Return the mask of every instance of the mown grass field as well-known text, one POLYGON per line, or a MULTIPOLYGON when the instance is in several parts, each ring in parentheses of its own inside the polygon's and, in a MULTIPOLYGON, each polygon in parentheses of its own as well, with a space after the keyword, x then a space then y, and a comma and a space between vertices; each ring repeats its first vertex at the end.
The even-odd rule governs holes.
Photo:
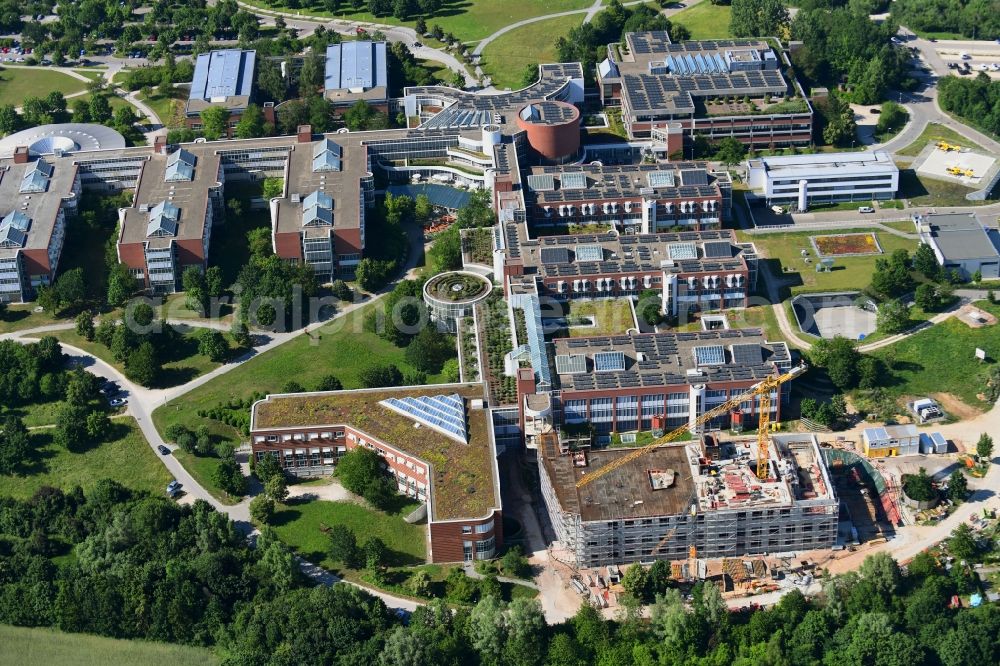
POLYGON ((87 83, 58 71, 42 68, 0 68, 0 105, 11 104, 19 108, 25 98, 30 96, 39 97, 44 97, 51 92, 57 91, 65 95, 71 94, 86 89, 87 83))
POLYGON ((370 537, 378 537, 385 543, 390 553, 388 564, 392 566, 405 566, 422 564, 426 558, 425 539, 425 525, 410 525, 402 519, 417 507, 418 503, 399 496, 395 507, 388 514, 355 503, 312 500, 280 505, 271 522, 281 539, 307 560, 333 570, 337 570, 340 565, 328 558, 328 538, 321 528, 336 525, 344 525, 353 531, 360 546, 370 537))
POLYGON ((0 334, 56 324, 69 321, 68 319, 58 319, 48 312, 34 312, 36 305, 34 302, 25 304, 8 304, 4 313, 0 314, 0 334))
POLYGON ((175 88, 170 96, 162 96, 154 92, 155 93, 146 98, 140 94, 139 98, 155 112, 165 127, 171 128, 180 127, 184 100, 185 98, 184 92, 175 88))
POLYGON ((928 143, 942 141, 979 151, 983 149, 962 135, 947 127, 936 123, 929 123, 915 141, 901 150, 896 151, 897 155, 916 157, 928 143))
MULTIPOLYGON (((477 41, 510 24, 527 18, 572 10, 585 9, 594 3, 590 0, 446 0, 437 16, 424 16, 428 29, 437 24, 446 32, 451 32, 461 41, 477 41)), ((403 21, 391 16, 374 17, 371 13, 351 11, 350 3, 341 3, 342 10, 334 13, 322 10, 319 2, 303 2, 304 8, 291 10, 282 2, 271 0, 248 0, 247 4, 264 8, 281 9, 305 15, 323 16, 391 25, 405 25, 413 28, 417 16, 413 16, 411 20, 403 21)))
POLYGON ((484 72, 492 78, 493 85, 499 89, 508 88, 515 90, 523 87, 522 78, 526 67, 531 64, 541 64, 557 62, 556 41, 559 37, 567 35, 572 28, 580 26, 584 17, 583 13, 535 22, 507 32, 488 44, 483 51, 481 65, 484 72))
MULTIPOLYGON (((241 437, 232 427, 197 415, 198 410, 210 409, 234 399, 248 399, 256 392, 277 392, 292 379, 307 389, 314 388, 322 377, 331 374, 339 378, 345 388, 359 388, 358 372, 370 364, 395 364, 405 373, 413 369, 404 359, 405 350, 363 329, 362 325, 365 312, 380 305, 376 304, 360 308, 306 334, 301 335, 275 349, 259 355, 225 374, 158 408, 153 415, 154 422, 161 433, 172 423, 181 423, 193 429, 202 424, 206 424, 215 437, 236 443, 241 437)), ((430 375, 427 383, 442 383, 445 379, 439 375, 430 375)))
POLYGON ((29 628, 0 625, 0 662, 6 666, 105 666, 111 664, 126 666, 214 666, 220 662, 209 649, 135 640, 120 640, 84 634, 72 634, 44 628, 29 628))
MULTIPOLYGON (((780 279, 791 282, 790 290, 793 295, 799 293, 864 289, 870 283, 876 260, 882 256, 887 257, 897 249, 905 249, 912 254, 918 245, 917 241, 901 238, 892 234, 874 232, 884 254, 853 257, 836 257, 832 272, 817 273, 815 267, 818 260, 809 238, 818 232, 805 232, 746 234, 738 232, 741 241, 753 242, 769 263, 773 274, 780 279), (806 263, 802 253, 804 249, 811 263, 806 263)), ((869 233, 871 229, 843 229, 836 233, 869 233)))
POLYGON ((731 38, 730 28, 731 7, 727 5, 715 5, 706 0, 693 7, 684 10, 670 17, 671 22, 685 26, 691 33, 691 40, 718 39, 731 38))
MULTIPOLYGON (((23 499, 30 497, 38 488, 45 485, 68 489, 78 485, 86 490, 94 486, 98 480, 106 478, 115 480, 132 489, 161 494, 172 477, 151 449, 132 417, 113 418, 114 439, 80 452, 71 452, 53 443, 50 431, 45 429, 31 431, 32 449, 29 460, 13 475, 0 475, 0 493, 23 499)), ((4 659, 0 657, 0 663, 8 663, 4 659)), ((57 661, 36 663, 63 663, 57 661)))
MULTIPOLYGON (((1000 359, 1000 331, 997 326, 974 329, 953 317, 941 323, 873 353, 887 362, 891 369, 882 384, 894 395, 906 395, 921 396, 939 392, 951 393, 969 405, 984 410, 989 406, 977 396, 984 388, 989 367, 1000 359), (976 347, 986 350, 988 362, 984 363, 973 357, 976 347)), ((1000 307, 981 301, 975 305, 1000 317, 1000 307)))

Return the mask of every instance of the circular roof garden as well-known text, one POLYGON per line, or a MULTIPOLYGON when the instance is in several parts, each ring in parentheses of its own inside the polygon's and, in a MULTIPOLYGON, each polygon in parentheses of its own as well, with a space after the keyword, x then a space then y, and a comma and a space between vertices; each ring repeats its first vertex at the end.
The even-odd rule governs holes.
POLYGON ((424 295, 427 300, 447 304, 471 304, 483 299, 491 293, 493 286, 491 281, 487 278, 474 273, 463 271, 454 271, 440 274, 433 277, 424 284, 424 295))

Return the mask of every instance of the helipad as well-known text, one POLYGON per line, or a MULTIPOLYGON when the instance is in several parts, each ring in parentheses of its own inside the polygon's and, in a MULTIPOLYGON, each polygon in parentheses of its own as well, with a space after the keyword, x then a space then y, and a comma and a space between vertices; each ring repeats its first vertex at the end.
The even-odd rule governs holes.
POLYGON ((996 161, 993 157, 963 149, 959 151, 952 150, 946 151, 934 146, 915 170, 919 174, 942 180, 956 181, 969 187, 977 186, 988 174, 996 161))

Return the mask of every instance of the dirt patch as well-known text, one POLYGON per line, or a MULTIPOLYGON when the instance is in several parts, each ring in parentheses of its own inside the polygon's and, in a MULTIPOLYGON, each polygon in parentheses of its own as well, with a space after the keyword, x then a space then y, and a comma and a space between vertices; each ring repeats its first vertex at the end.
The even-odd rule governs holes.
POLYGON ((958 311, 957 315, 958 319, 971 328, 980 328, 997 324, 997 317, 972 305, 965 305, 958 311))
POLYGON ((952 394, 948 393, 934 393, 930 396, 935 399, 944 409, 949 414, 960 420, 964 420, 973 418, 983 413, 983 410, 968 405, 952 394))

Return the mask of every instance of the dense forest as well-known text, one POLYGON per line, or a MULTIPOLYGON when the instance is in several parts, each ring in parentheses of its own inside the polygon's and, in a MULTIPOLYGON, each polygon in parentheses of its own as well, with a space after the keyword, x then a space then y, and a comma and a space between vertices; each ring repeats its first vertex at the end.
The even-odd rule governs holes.
POLYGON ((972 609, 949 609, 951 594, 969 592, 973 580, 966 567, 956 564, 946 572, 931 555, 919 555, 904 572, 886 555, 869 557, 857 572, 828 580, 818 601, 792 591, 771 609, 728 612, 716 587, 696 585, 687 603, 676 588, 646 591, 655 595, 649 621, 640 618, 632 602, 616 621, 606 621, 588 605, 562 625, 546 626, 538 601, 520 598, 508 603, 489 595, 452 613, 438 601, 401 620, 380 601, 351 586, 313 587, 301 576, 293 555, 267 528, 252 547, 232 523, 204 502, 182 507, 166 499, 139 494, 105 480, 88 493, 43 487, 29 500, 0 499, 0 622, 25 626, 53 626, 66 631, 214 646, 226 665, 334 664, 539 666, 688 664, 695 665, 774 665, 977 666, 1000 663, 1000 610, 994 604, 972 609))
POLYGON ((950 76, 941 78, 938 83, 938 99, 942 108, 960 117, 963 121, 995 135, 1000 134, 1000 81, 993 80, 985 72, 981 72, 976 77, 969 79, 950 76))
POLYGON ((916 31, 957 33, 963 36, 978 39, 995 39, 1000 37, 1000 14, 995 0, 894 0, 891 11, 894 19, 903 25, 916 31))

